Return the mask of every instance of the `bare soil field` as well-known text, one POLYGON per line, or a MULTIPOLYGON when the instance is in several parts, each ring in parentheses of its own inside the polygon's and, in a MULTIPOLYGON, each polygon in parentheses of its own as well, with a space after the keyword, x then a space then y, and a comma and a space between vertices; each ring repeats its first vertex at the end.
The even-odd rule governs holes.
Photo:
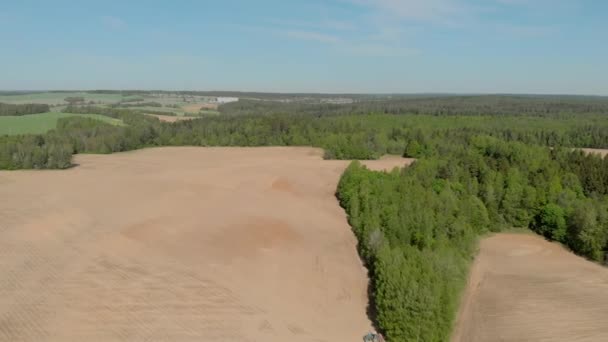
POLYGON ((582 150, 587 153, 598 154, 603 157, 605 157, 608 153, 608 149, 597 149, 587 148, 583 148, 582 150))
POLYGON ((608 269, 577 256, 557 244, 548 242, 538 236, 525 234, 497 234, 481 241, 479 253, 472 268, 467 289, 462 301, 458 320, 452 338, 452 342, 499 341, 568 341, 608 341, 608 269))
POLYGON ((185 112, 190 113, 197 113, 202 109, 211 109, 215 110, 218 108, 218 104, 206 103, 198 103, 196 104, 191 104, 182 106, 182 108, 185 112))
MULTIPOLYGON (((366 314, 368 276, 356 252, 356 240, 333 194, 347 161, 323 161, 321 150, 310 148, 209 148, 181 147, 149 149, 110 155, 79 155, 74 159, 79 166, 64 171, 0 171, 0 341, 15 341, 358 341, 371 326, 366 314)), ((411 161, 393 159, 366 163, 372 167, 391 168, 411 161)))

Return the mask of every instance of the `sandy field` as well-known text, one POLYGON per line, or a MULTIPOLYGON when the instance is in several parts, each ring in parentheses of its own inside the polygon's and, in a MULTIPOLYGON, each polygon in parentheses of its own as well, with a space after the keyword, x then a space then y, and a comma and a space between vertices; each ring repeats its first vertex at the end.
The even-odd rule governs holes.
POLYGON ((571 253, 557 244, 548 242, 538 236, 525 234, 497 234, 481 241, 479 253, 473 265, 465 295, 462 300, 459 316, 451 342, 523 341, 546 342, 576 342, 608 341, 608 269, 588 261, 571 253))
MULTIPOLYGON (((332 341, 358 341, 371 326, 366 314, 368 282, 365 269, 357 255, 356 240, 333 194, 339 178, 348 161, 322 161, 320 150, 309 148, 209 148, 181 147, 149 149, 110 155, 81 155, 74 158, 78 166, 68 170, 0 172, 0 341, 332 341)), ((386 158, 369 164, 375 168, 389 168, 409 162, 402 159, 386 158)))
POLYGON ((582 150, 587 153, 599 154, 600 155, 603 157, 605 157, 608 153, 608 149, 597 149, 587 148, 583 148, 582 150))

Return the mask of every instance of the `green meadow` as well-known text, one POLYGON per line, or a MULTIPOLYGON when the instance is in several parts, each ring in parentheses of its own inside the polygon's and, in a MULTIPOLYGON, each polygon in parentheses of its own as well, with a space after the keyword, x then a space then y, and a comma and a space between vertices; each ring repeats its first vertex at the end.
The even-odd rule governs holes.
POLYGON ((53 112, 37 114, 19 116, 0 116, 0 135, 34 134, 41 134, 55 128, 59 119, 67 117, 76 116, 86 117, 95 119, 115 125, 121 125, 123 124, 121 120, 95 114, 77 114, 53 112))

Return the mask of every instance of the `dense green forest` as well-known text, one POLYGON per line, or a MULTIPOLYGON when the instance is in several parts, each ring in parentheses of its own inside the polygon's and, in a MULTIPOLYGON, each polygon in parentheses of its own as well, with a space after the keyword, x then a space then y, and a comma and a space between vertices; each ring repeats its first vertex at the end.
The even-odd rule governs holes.
POLYGON ((608 202, 605 185, 608 160, 565 149, 551 149, 481 135, 450 143, 447 139, 437 155, 419 160, 406 170, 387 173, 369 171, 357 163, 350 166, 342 177, 337 193, 342 205, 348 213, 350 223, 358 238, 360 252, 372 275, 377 323, 391 341, 448 341, 461 290, 465 283, 468 267, 474 254, 476 238, 483 233, 513 227, 528 227, 549 239, 561 242, 577 253, 595 261, 602 261, 608 247, 608 202))
POLYGON ((45 113, 50 111, 49 105, 45 104, 12 104, 0 103, 0 116, 19 116, 31 114, 45 113))
MULTIPOLYGON (((65 112, 99 114, 122 119, 127 125, 123 127, 107 127, 101 123, 78 125, 82 120, 71 118, 62 121, 57 129, 43 136, 36 137, 36 148, 44 151, 55 145, 70 145, 74 153, 109 153, 150 146, 262 146, 269 145, 292 146, 314 146, 324 148, 328 159, 373 159, 387 153, 420 158, 437 156, 443 144, 450 144, 477 135, 487 135, 506 140, 555 147, 587 147, 608 148, 608 122, 601 115, 583 114, 579 117, 548 117, 496 115, 491 116, 467 115, 438 116, 407 114, 399 115, 383 114, 329 115, 314 116, 301 114, 288 115, 263 115, 204 117, 200 119, 172 123, 164 123, 133 110, 103 107, 77 107, 66 107, 65 112), (63 121, 76 123, 67 126, 63 121)), ((0 137, 1 168, 16 169, 30 164, 21 162, 32 148, 32 137, 0 137)), ((37 163, 35 167, 42 168, 49 167, 44 163, 37 163)))
POLYGON ((60 119, 56 129, 44 135, 0 136, 0 169, 69 168, 73 153, 109 153, 151 146, 316 146, 324 149, 326 159, 373 159, 387 153, 419 158, 417 162, 407 169, 386 173, 369 171, 355 162, 346 170, 340 182, 337 195, 359 240, 359 251, 371 271, 374 319, 391 341, 447 341, 477 239, 482 234, 512 227, 527 227, 551 240, 558 241, 591 260, 601 261, 608 248, 608 159, 584 153, 572 147, 608 148, 608 122, 602 99, 534 98, 505 98, 481 97, 474 101, 467 97, 458 100, 444 97, 433 100, 421 99, 417 106, 425 115, 399 105, 403 100, 351 105, 309 105, 256 102, 239 102, 222 107, 223 115, 173 123, 164 123, 133 110, 107 107, 67 107, 66 112, 93 113, 121 119, 126 125, 114 126, 82 117, 60 119), (554 103, 561 101, 569 102, 560 107, 554 103))
POLYGON ((556 116, 560 115, 569 116, 584 114, 608 114, 608 98, 602 97, 591 97, 545 96, 541 97, 525 96, 488 96, 453 96, 431 97, 403 97, 397 96, 390 99, 381 98, 377 99, 364 98, 349 104, 309 104, 271 101, 243 100, 220 106, 220 111, 225 115, 250 115, 297 114, 320 115, 334 114, 345 115, 374 113, 379 114, 416 114, 439 115, 502 115, 525 116, 556 116))

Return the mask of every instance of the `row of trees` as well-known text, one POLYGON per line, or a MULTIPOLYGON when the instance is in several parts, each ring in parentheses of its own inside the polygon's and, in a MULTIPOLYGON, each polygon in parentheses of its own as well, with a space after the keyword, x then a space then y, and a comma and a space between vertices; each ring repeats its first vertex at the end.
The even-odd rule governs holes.
POLYGON ((226 115, 266 115, 270 114, 345 115, 374 113, 393 114, 420 114, 444 116, 449 115, 538 116, 542 117, 569 116, 581 114, 608 114, 608 98, 602 97, 544 96, 527 96, 481 95, 479 96, 435 96, 417 97, 395 96, 390 98, 382 97, 363 97, 350 104, 309 104, 297 102, 262 101, 256 100, 242 100, 220 106, 221 112, 226 115))
POLYGON ((116 103, 110 106, 116 108, 120 107, 124 108, 135 107, 163 107, 162 103, 151 101, 147 102, 127 103, 126 104, 127 100, 122 102, 116 103))
POLYGON ((31 114, 45 113, 50 111, 49 105, 45 104, 12 104, 0 103, 0 116, 19 116, 31 114))
MULTIPOLYGON (((75 152, 104 153, 124 150, 125 145, 119 142, 132 139, 131 135, 139 136, 142 131, 147 140, 141 142, 141 146, 191 145, 196 146, 256 146, 273 145, 296 146, 314 146, 324 148, 328 159, 373 159, 387 153, 422 158, 440 155, 443 149, 452 144, 465 144, 472 136, 487 135, 504 140, 551 146, 608 147, 608 123, 586 119, 553 118, 452 116, 444 117, 417 115, 396 115, 378 114, 312 117, 305 115, 281 115, 230 117, 204 117, 200 119, 173 123, 162 123, 154 118, 147 117, 134 110, 103 107, 71 107, 64 110, 73 113, 95 113, 121 119, 127 123, 127 127, 111 127, 103 130, 113 133, 103 137, 98 134, 78 135, 78 139, 89 141, 100 140, 109 146, 124 146, 117 149, 109 147, 101 149, 74 150, 75 152)), ((53 137, 71 135, 68 129, 49 133, 53 137)), ((69 117, 66 121, 78 119, 69 117)), ((85 129, 95 131, 95 127, 85 129)), ((98 142, 89 144, 99 146, 98 142)))
POLYGON ((598 165, 578 164, 573 168, 570 164, 575 158, 588 158, 569 150, 555 150, 484 136, 473 136, 466 142, 443 141, 449 146, 439 150, 438 154, 418 161, 408 169, 387 173, 371 172, 355 162, 345 171, 336 194, 349 216, 349 221, 359 241, 359 250, 372 275, 373 297, 378 323, 390 341, 448 341, 461 290, 465 283, 468 266, 473 255, 476 237, 488 231, 497 231, 511 227, 528 227, 548 238, 563 243, 577 253, 600 262, 608 249, 608 200, 602 188, 583 184, 583 175, 592 171, 598 165))

